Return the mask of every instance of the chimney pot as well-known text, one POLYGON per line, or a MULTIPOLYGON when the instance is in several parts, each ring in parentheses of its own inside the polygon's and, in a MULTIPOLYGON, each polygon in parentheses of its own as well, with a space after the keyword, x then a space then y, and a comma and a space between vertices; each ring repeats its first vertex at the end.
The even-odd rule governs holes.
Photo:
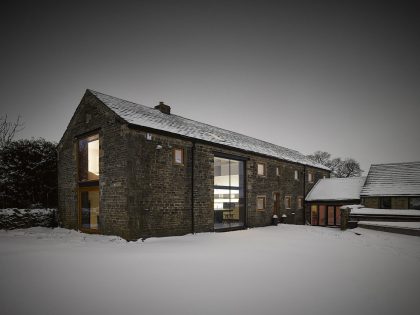
POLYGON ((172 108, 168 105, 164 104, 164 102, 159 102, 159 105, 157 105, 153 108, 160 110, 159 111, 165 114, 170 115, 171 109, 172 108))

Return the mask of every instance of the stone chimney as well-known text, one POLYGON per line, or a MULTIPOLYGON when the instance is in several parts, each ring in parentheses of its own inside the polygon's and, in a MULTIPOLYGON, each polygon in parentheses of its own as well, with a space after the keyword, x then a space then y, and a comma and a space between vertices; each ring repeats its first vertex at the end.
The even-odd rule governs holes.
POLYGON ((168 105, 164 104, 164 102, 159 102, 159 105, 157 105, 153 108, 160 110, 159 111, 165 114, 170 115, 171 109, 172 108, 168 105))

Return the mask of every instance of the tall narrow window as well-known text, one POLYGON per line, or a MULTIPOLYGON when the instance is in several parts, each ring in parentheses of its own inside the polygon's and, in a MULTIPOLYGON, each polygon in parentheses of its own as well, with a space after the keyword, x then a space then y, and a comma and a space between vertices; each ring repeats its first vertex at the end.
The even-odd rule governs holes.
POLYGON ((79 140, 78 146, 79 176, 79 182, 92 181, 97 181, 99 178, 99 138, 97 134, 79 140))
POLYGON ((298 209, 302 209, 303 207, 303 197, 298 197, 297 199, 297 203, 298 209))
POLYGON ((184 151, 183 149, 175 148, 173 152, 173 160, 174 164, 184 165, 184 151))
POLYGON ((291 209, 291 196, 285 196, 285 208, 287 209, 291 209))
POLYGON ((99 149, 100 151, 99 135, 95 134, 82 138, 78 139, 78 183, 79 189, 78 193, 79 207, 79 227, 84 230, 91 231, 97 231, 99 228, 100 201, 99 178, 100 174, 99 161, 99 149))
POLYGON ((313 183, 313 174, 310 172, 308 172, 308 183, 313 183))
POLYGON ((295 180, 299 180, 299 174, 298 170, 295 170, 294 173, 294 178, 295 180))
POLYGON ((279 167, 276 167, 276 176, 280 176, 280 174, 279 167))
POLYGON ((257 174, 260 176, 265 176, 266 174, 266 165, 262 163, 258 163, 257 166, 257 174))

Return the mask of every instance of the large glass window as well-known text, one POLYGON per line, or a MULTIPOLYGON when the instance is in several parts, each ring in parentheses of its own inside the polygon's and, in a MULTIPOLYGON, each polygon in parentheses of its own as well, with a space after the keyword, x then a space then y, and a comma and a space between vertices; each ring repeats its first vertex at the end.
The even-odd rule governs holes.
POLYGON ((92 230, 98 230, 99 212, 99 188, 85 188, 80 190, 80 212, 81 228, 92 230))
POLYGON ((99 178, 99 138, 97 134, 79 140, 78 145, 78 159, 79 163, 78 167, 79 171, 79 181, 97 181, 99 178))
POLYGON ((79 139, 78 144, 78 168, 79 202, 79 218, 80 228, 85 230, 96 231, 99 229, 99 211, 100 207, 99 182, 99 135, 96 134, 79 139))
POLYGON ((214 219, 215 229, 236 227, 244 225, 245 214, 244 175, 244 162, 225 158, 215 157, 214 160, 214 219))

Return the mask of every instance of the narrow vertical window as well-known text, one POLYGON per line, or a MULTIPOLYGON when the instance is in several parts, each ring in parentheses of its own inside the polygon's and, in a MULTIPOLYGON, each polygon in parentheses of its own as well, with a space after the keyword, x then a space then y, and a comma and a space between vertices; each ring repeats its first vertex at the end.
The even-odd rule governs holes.
POLYGON ((276 176, 280 176, 280 174, 279 167, 276 167, 276 176))
POLYGON ((285 196, 285 208, 287 209, 291 209, 291 196, 285 196))
POLYGON ((78 158, 79 166, 78 164, 79 176, 79 182, 90 181, 97 181, 99 178, 99 137, 97 134, 79 140, 78 145, 78 158))
POLYGON ((100 201, 99 178, 100 174, 99 161, 99 149, 100 151, 99 134, 89 136, 78 139, 78 179, 79 221, 79 228, 86 231, 96 232, 99 230, 100 214, 100 201))
POLYGON ((298 197, 297 199, 297 203, 298 209, 302 209, 303 207, 303 197, 298 197))
POLYGON ((308 172, 308 181, 309 183, 313 183, 313 174, 310 172, 308 172))
POLYGON ((265 176, 266 174, 266 165, 262 163, 258 163, 257 166, 257 174, 260 176, 265 176))
POLYGON ((175 148, 173 152, 173 162, 176 164, 183 165, 184 163, 184 150, 182 149, 175 148))
POLYGON ((295 170, 294 173, 294 178, 295 180, 299 180, 299 174, 298 170, 295 170))

